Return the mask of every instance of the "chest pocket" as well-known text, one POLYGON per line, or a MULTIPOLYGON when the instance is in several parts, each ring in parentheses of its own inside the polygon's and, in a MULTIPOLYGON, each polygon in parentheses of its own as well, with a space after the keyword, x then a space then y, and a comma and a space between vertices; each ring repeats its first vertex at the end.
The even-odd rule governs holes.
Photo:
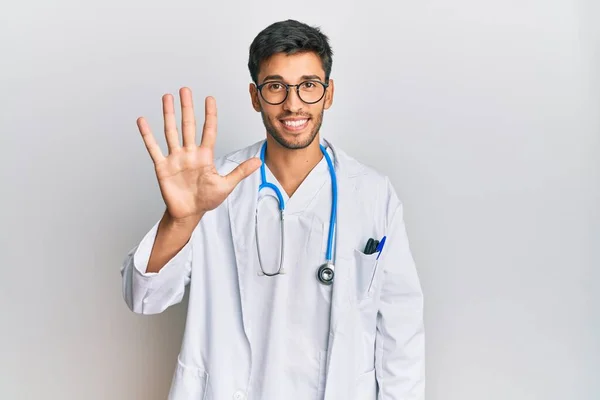
POLYGON ((363 300, 371 297, 373 292, 375 275, 377 270, 378 261, 377 259, 378 253, 370 254, 365 254, 359 250, 355 249, 354 252, 355 279, 357 300, 363 300))

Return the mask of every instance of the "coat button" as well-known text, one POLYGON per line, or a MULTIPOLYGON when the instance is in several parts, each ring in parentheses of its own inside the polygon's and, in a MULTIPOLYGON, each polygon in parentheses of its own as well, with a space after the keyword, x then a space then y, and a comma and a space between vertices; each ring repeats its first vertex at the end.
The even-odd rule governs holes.
POLYGON ((239 390, 235 392, 233 396, 234 400, 245 400, 246 398, 246 396, 244 392, 240 390, 239 390))

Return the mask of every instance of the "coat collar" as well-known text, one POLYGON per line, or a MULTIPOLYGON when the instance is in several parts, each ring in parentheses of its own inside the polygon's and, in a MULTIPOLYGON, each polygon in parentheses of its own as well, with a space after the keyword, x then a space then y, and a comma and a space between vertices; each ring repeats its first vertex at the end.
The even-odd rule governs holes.
MULTIPOLYGON (((353 216, 357 210, 358 204, 356 200, 356 178, 365 173, 364 166, 333 145, 327 139, 321 139, 321 143, 333 153, 333 160, 338 186, 338 201, 334 259, 336 266, 338 260, 351 258, 353 253, 351 246, 352 241, 344 238, 353 231, 353 216)), ((260 184, 260 171, 256 170, 252 175, 241 181, 227 199, 228 213, 232 229, 233 241, 238 263, 253 253, 245 253, 252 250, 251 246, 256 246, 255 237, 255 220, 258 196, 258 188, 260 184)), ((226 160, 233 164, 231 169, 248 159, 252 157, 259 157, 261 148, 265 140, 261 140, 245 148, 225 156, 226 160)), ((341 288, 336 290, 334 282, 334 301, 341 288)), ((346 271, 340 271, 343 279, 346 271)), ((336 268, 336 276, 338 272, 336 268)))

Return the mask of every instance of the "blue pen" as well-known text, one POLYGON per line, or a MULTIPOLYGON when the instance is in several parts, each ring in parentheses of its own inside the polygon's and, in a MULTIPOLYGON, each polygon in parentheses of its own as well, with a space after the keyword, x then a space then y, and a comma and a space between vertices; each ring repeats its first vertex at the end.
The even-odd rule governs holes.
POLYGON ((386 240, 386 236, 384 236, 379 243, 376 249, 376 250, 378 253, 377 258, 375 259, 379 259, 379 257, 384 246, 386 240))

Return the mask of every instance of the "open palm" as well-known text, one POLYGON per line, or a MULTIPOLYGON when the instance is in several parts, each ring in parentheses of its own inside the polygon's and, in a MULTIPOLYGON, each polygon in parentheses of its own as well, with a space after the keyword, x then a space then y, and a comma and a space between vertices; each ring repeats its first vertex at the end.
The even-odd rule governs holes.
POLYGON ((137 124, 147 149, 154 163, 159 186, 169 214, 175 221, 198 217, 220 205, 233 190, 238 183, 260 167, 261 161, 254 157, 242 163, 227 175, 221 176, 214 165, 214 148, 217 132, 217 112, 215 99, 211 97, 205 98, 205 118, 200 146, 196 145, 196 123, 191 90, 183 87, 180 92, 182 115, 182 146, 180 143, 176 123, 173 100, 172 96, 168 94, 162 97, 165 135, 169 153, 165 158, 146 121, 143 117, 138 118, 137 124))

